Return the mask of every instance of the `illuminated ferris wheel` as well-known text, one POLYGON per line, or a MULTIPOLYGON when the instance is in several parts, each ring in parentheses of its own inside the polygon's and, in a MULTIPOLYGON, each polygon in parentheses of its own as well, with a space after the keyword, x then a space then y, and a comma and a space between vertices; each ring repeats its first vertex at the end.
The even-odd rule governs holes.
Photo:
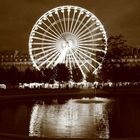
POLYGON ((69 6, 62 6, 51 9, 39 18, 33 27, 29 39, 29 53, 34 66, 39 70, 43 68, 53 67, 60 63, 65 63, 65 65, 71 69, 78 66, 85 79, 86 73, 91 71, 95 73, 101 65, 102 61, 107 50, 107 38, 105 30, 103 26, 96 16, 92 13, 85 9, 80 7, 67 5, 69 6))

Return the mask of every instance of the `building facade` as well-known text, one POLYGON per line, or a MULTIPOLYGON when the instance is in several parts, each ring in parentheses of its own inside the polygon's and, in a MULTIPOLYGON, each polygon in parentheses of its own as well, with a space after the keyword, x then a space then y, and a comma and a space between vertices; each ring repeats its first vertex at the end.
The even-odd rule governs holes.
MULTIPOLYGON (((28 68, 32 69, 34 68, 29 55, 28 53, 24 53, 17 50, 4 50, 6 51, 1 51, 0 54, 0 67, 5 68, 3 69, 8 69, 12 66, 14 66, 20 71, 24 71, 28 68)), ((131 66, 132 65, 140 65, 140 47, 132 47, 130 52, 132 53, 130 54, 121 60, 122 63, 126 63, 131 66)), ((113 62, 115 60, 112 60, 112 64, 113 62)))
POLYGON ((32 65, 32 63, 28 54, 29 53, 26 53, 20 52, 16 50, 12 50, 8 51, 7 50, 5 51, 1 51, 0 54, 0 67, 5 68, 3 69, 8 69, 12 66, 14 66, 20 71, 25 71, 25 69, 29 68, 33 68, 32 65))

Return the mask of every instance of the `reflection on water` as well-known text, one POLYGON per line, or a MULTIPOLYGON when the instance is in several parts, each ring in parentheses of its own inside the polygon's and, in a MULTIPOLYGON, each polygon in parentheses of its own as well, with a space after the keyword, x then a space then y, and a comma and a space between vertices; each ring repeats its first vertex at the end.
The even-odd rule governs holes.
POLYGON ((89 100, 89 104, 86 99, 86 101, 81 99, 82 102, 76 102, 78 101, 72 99, 67 102, 64 104, 57 104, 57 102, 55 99, 55 104, 52 105, 48 105, 44 103, 46 102, 35 103, 32 109, 32 110, 29 129, 29 136, 47 137, 52 138, 50 137, 55 137, 60 138, 58 137, 65 138, 65 137, 72 138, 109 138, 109 114, 111 110, 110 109, 108 105, 110 100, 105 100, 102 98, 95 98, 97 99, 92 99, 92 101, 89 100))

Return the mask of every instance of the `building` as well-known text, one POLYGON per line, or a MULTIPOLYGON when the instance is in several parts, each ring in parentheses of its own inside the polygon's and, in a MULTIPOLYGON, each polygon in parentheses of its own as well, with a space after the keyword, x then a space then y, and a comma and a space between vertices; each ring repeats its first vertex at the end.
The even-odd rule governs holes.
MULTIPOLYGON (((3 50, 5 51, 0 51, 0 67, 7 69, 8 69, 12 66, 15 66, 19 71, 23 71, 28 68, 34 69, 33 68, 33 66, 28 53, 24 53, 17 50, 3 50)), ((131 66, 132 65, 136 65, 136 64, 140 65, 140 47, 128 47, 131 48, 131 51, 128 52, 132 52, 130 54, 121 60, 122 63, 126 63, 131 66)), ((115 60, 112 60, 112 64, 114 61, 115 60)))
POLYGON ((18 68, 19 71, 23 71, 28 68, 33 68, 32 65, 31 61, 29 57, 28 53, 18 52, 20 51, 14 50, 16 51, 12 50, 4 50, 6 51, 1 51, 0 54, 0 67, 5 68, 3 69, 8 69, 12 66, 16 66, 14 67, 18 68))

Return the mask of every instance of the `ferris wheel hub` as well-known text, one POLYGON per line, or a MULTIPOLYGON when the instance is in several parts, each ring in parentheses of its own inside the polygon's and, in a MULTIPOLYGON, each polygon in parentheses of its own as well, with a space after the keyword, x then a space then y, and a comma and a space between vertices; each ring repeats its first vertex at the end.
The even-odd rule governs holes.
POLYGON ((67 50, 67 54, 70 54, 71 49, 74 50, 79 46, 79 43, 77 42, 79 42, 77 37, 73 34, 69 32, 66 32, 62 34, 62 38, 61 38, 58 40, 57 40, 55 45, 59 52, 61 53, 65 47, 66 49, 67 47, 68 52, 67 50))

